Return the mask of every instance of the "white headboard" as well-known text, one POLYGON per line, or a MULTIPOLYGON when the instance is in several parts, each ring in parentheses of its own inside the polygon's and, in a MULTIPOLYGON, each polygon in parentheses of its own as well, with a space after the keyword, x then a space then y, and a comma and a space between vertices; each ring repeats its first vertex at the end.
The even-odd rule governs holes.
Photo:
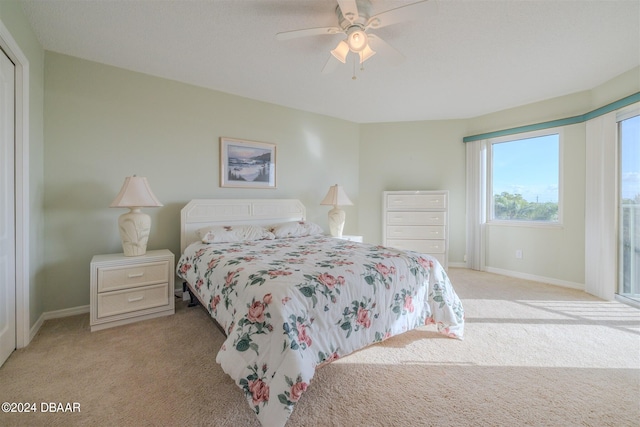
POLYGON ((269 225, 281 222, 293 221, 306 219, 306 208, 299 200, 295 199, 193 199, 181 211, 181 252, 190 244, 198 240, 197 230, 204 227, 218 225, 246 224, 269 225))

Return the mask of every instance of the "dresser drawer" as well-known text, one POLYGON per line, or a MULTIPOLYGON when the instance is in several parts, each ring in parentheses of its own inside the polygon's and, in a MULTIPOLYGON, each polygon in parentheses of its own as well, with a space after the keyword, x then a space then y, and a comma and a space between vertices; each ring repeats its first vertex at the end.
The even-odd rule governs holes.
POLYGON ((446 196, 443 194, 404 194, 400 195, 387 195, 387 209, 392 210, 415 209, 446 209, 446 196))
POLYGON ((142 310, 156 307, 169 305, 169 292, 168 283, 162 283, 133 289, 109 292, 98 294, 97 299, 97 317, 101 318, 142 310))
POLYGON ((387 225, 446 225, 446 212, 428 211, 421 211, 419 212, 387 212, 387 225))
POLYGON ((157 283, 168 282, 169 278, 169 264, 165 261, 145 263, 130 266, 102 267, 98 268, 98 292, 102 292, 130 288, 133 286, 143 286, 157 283))
POLYGON ((444 254, 446 247, 444 240, 422 240, 400 239, 388 239, 387 244, 388 246, 397 248, 410 250, 422 253, 435 254, 444 254))
POLYGON ((386 238, 387 240, 394 239, 445 239, 445 226, 388 226, 386 238))

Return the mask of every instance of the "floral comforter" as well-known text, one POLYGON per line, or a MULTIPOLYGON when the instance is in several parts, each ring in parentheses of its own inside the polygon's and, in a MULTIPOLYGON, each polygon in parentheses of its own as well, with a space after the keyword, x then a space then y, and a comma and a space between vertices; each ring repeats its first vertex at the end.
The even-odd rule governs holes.
POLYGON ((245 393, 247 400, 264 426, 284 426, 297 402, 310 383, 316 368, 371 344, 426 324, 435 324, 438 331, 451 337, 462 338, 464 326, 463 307, 444 270, 436 260, 426 255, 321 236, 213 244, 194 243, 186 249, 177 266, 178 275, 189 282, 213 317, 226 332, 227 338, 215 359, 245 393))

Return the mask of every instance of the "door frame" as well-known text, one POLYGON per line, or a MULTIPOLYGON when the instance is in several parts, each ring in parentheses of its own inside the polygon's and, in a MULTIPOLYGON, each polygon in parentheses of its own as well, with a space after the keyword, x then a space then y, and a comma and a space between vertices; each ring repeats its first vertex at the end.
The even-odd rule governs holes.
POLYGON ((29 161, 29 62, 9 31, 0 19, 0 46, 15 65, 15 148, 14 152, 15 196, 15 236, 16 316, 16 347, 21 348, 27 346, 31 340, 30 329, 30 251, 29 238, 30 234, 29 161))

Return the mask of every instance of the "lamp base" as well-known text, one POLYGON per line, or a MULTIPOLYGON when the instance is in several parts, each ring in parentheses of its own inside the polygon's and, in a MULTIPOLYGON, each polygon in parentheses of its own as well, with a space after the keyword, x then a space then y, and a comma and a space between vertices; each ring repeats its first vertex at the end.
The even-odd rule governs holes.
POLYGON ((119 229, 123 250, 125 256, 140 256, 145 254, 151 225, 151 219, 149 215, 141 212, 139 208, 132 208, 131 211, 121 215, 118 220, 119 229))
POLYGON ((334 237, 342 237, 343 230, 346 217, 345 212, 336 206, 328 212, 330 234, 334 237))

